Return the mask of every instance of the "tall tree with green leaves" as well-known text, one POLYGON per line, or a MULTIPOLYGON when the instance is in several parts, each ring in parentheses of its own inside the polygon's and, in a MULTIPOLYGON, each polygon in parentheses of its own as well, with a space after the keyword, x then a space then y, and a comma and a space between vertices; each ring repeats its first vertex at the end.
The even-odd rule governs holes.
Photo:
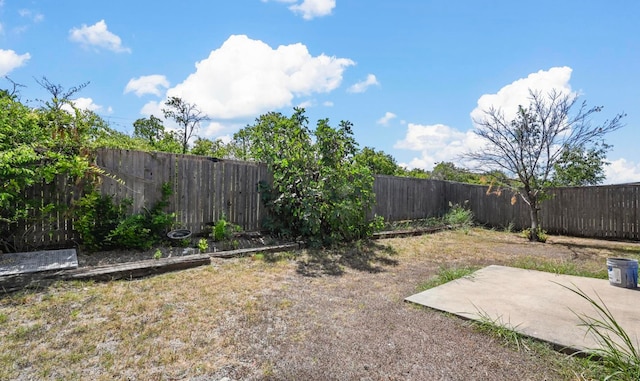
POLYGON ((152 115, 148 118, 141 118, 136 120, 133 124, 134 128, 133 137, 142 139, 147 144, 149 149, 157 151, 173 153, 183 153, 183 147, 182 140, 176 131, 167 131, 161 119, 160 119, 152 115))
POLYGON ((198 137, 195 141, 191 149, 190 153, 195 155, 208 156, 216 158, 232 158, 233 156, 232 152, 233 148, 231 144, 225 144, 222 140, 218 139, 214 140, 198 137))
POLYGON ((605 166, 609 164, 606 160, 606 153, 610 150, 611 146, 603 142, 588 148, 565 149, 562 154, 559 161, 554 165, 554 174, 552 180, 552 186, 585 186, 601 184, 605 179, 605 166))
POLYGON ((401 167, 398 166, 394 157, 381 150, 376 150, 370 147, 365 147, 355 154, 355 160, 359 163, 368 167, 374 175, 397 175, 403 172, 401 167))
POLYGON ((273 174, 273 185, 262 184, 262 194, 271 215, 265 226, 276 233, 291 237, 304 239, 317 246, 334 244, 366 237, 372 233, 379 219, 369 220, 368 214, 375 200, 373 192, 373 176, 368 168, 354 160, 359 148, 353 137, 352 124, 343 120, 337 128, 331 127, 327 119, 318 120, 315 132, 308 127, 308 120, 302 108, 296 108, 290 117, 274 112, 263 115, 257 119, 255 124, 244 128, 241 135, 247 140, 246 148, 251 158, 267 163, 273 174))
POLYGON ((604 153, 597 148, 605 135, 622 127, 621 121, 625 114, 618 114, 600 124, 591 124, 594 114, 603 111, 601 106, 587 108, 585 101, 575 109, 578 97, 574 95, 555 91, 545 94, 530 90, 529 105, 525 107, 520 106, 514 118, 506 118, 503 110, 492 107, 484 111, 484 117, 474 121, 476 125, 475 133, 486 141, 486 145, 477 151, 469 153, 466 157, 476 162, 485 169, 498 169, 505 173, 510 180, 502 184, 515 190, 528 206, 530 217, 530 239, 539 240, 541 228, 539 218, 541 203, 547 196, 547 192, 557 174, 563 175, 564 164, 570 164, 567 159, 576 154, 583 158, 586 151, 587 158, 581 171, 592 170, 597 174, 603 166, 604 153), (588 152, 596 152, 589 158, 588 152))
POLYGON ((199 128, 201 123, 209 119, 198 107, 197 105, 186 101, 179 97, 173 97, 169 98, 165 103, 166 108, 161 109, 165 118, 174 120, 180 129, 182 148, 182 153, 187 153, 189 148, 189 142, 195 131, 199 128))

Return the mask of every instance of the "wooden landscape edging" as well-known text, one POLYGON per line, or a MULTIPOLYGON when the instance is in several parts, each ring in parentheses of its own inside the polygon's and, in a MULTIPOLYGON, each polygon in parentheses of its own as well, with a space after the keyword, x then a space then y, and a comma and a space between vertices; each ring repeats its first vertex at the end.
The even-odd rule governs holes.
POLYGON ((212 257, 219 258, 229 258, 245 256, 252 253, 267 252, 274 252, 300 248, 298 242, 278 245, 234 250, 181 256, 168 258, 153 259, 117 264, 92 267, 86 267, 68 270, 46 271, 42 272, 17 274, 0 277, 0 293, 9 293, 28 288, 33 289, 44 288, 58 280, 105 281, 140 278, 164 273, 192 268, 210 264, 212 257))
POLYGON ((211 263, 210 255, 204 254, 189 255, 176 257, 145 260, 119 264, 77 269, 64 273, 62 277, 65 280, 85 280, 106 281, 139 278, 163 273, 191 268, 209 264, 211 263))
POLYGON ((457 228, 457 226, 447 225, 445 226, 434 227, 426 228, 420 228, 403 230, 393 231, 386 231, 373 233, 372 239, 383 239, 403 237, 414 236, 438 232, 444 230, 449 230, 457 228))

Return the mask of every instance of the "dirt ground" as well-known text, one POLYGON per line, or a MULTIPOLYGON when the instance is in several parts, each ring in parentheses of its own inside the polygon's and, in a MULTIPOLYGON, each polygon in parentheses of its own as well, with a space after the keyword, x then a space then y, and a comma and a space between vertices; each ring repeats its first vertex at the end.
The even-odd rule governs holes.
POLYGON ((339 251, 285 253, 227 260, 214 259, 212 265, 142 280, 115 282, 111 284, 73 284, 60 286, 20 299, 0 299, 0 316, 6 316, 0 326, 0 366, 13 366, 0 376, 19 380, 42 379, 203 380, 548 380, 581 379, 565 366, 565 355, 513 348, 498 338, 475 330, 468 321, 404 302, 404 298, 413 294, 442 267, 547 262, 587 271, 603 267, 607 256, 639 257, 640 244, 552 236, 547 244, 529 243, 516 234, 475 229, 468 232, 447 231, 421 236, 380 240, 339 251), (40 335, 17 335, 18 329, 36 324, 48 326, 40 335), (64 311, 79 309, 80 321, 48 312, 53 309, 64 311))

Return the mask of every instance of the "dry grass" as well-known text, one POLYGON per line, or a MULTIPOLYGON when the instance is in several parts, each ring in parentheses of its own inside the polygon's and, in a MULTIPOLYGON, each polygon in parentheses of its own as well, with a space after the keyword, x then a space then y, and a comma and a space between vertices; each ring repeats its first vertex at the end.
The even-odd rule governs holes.
POLYGON ((516 373, 519 379, 570 379, 583 371, 557 353, 521 352, 502 345, 500 341, 476 331, 462 320, 402 302, 443 267, 524 264, 599 276, 606 256, 638 257, 640 245, 552 236, 547 244, 530 243, 513 234, 474 229, 468 232, 450 231, 417 237, 389 239, 341 250, 257 255, 249 259, 217 260, 210 266, 140 280, 99 283, 59 283, 47 289, 5 296, 0 299, 0 380, 62 379, 67 380, 217 380, 227 376, 231 379, 509 379, 516 373))

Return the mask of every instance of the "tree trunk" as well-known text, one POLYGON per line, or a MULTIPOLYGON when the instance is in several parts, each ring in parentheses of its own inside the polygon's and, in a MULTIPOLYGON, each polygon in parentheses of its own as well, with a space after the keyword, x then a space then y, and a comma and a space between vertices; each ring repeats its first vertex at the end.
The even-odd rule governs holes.
POLYGON ((529 207, 530 221, 530 229, 529 240, 533 242, 540 242, 540 234, 539 212, 537 196, 536 194, 528 190, 521 194, 526 203, 529 207))

